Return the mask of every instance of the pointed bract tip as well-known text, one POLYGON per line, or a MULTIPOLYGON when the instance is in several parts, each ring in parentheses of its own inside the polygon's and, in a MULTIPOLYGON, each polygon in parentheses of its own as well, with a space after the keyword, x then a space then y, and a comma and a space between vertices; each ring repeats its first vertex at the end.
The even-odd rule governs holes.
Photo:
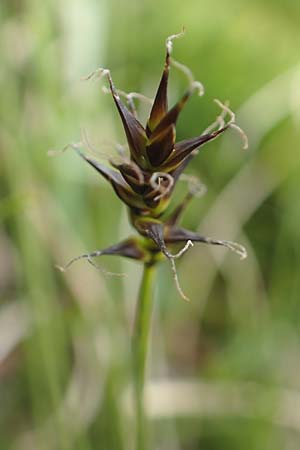
POLYGON ((192 85, 191 83, 191 88, 196 91, 198 92, 198 96, 202 97, 205 93, 205 89, 203 85, 200 81, 193 81, 192 85))
POLYGON ((70 143, 66 145, 61 149, 55 150, 57 149, 50 149, 47 151, 47 155, 50 157, 58 156, 59 155, 63 154, 66 150, 70 149, 74 149, 75 151, 80 152, 79 148, 82 147, 82 143, 80 142, 76 143, 70 143))
POLYGON ((174 259, 170 259, 173 276, 176 288, 177 291, 182 299, 187 302, 190 302, 190 298, 184 293, 181 287, 179 280, 175 263, 174 259))
POLYGON ((173 47, 173 40, 179 38, 180 38, 184 35, 186 31, 184 26, 183 25, 181 32, 179 33, 168 36, 166 40, 166 47, 169 55, 170 54, 171 54, 173 47))
POLYGON ((241 260, 243 260, 247 258, 248 254, 246 248, 242 245, 238 243, 232 241, 228 241, 224 240, 225 241, 220 241, 220 244, 226 247, 230 250, 239 255, 241 260))
POLYGON ((109 69, 99 68, 96 69, 89 74, 80 78, 81 81, 88 81, 92 79, 96 79, 99 80, 104 76, 109 75, 110 73, 109 69))
POLYGON ((236 119, 235 114, 229 107, 229 102, 227 102, 227 101, 223 103, 218 99, 214 99, 214 101, 224 112, 230 116, 229 124, 234 123, 235 123, 236 119))
POLYGON ((237 131, 241 138, 243 143, 242 147, 245 151, 246 150, 249 148, 249 142, 248 137, 242 128, 237 125, 238 124, 232 123, 228 125, 230 126, 229 127, 237 131))

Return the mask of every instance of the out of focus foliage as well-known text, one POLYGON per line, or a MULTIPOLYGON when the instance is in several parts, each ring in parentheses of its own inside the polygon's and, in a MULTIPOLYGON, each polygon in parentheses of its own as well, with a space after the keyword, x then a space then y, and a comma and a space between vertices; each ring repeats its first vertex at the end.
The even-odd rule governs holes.
MULTIPOLYGON (((102 258, 106 268, 127 273, 125 279, 105 277, 82 261, 62 275, 54 268, 77 254, 109 245, 129 235, 127 217, 113 191, 70 150, 51 159, 46 151, 80 140, 83 129, 93 146, 102 156, 113 151, 112 142, 124 142, 124 136, 110 97, 102 93, 100 84, 79 80, 99 66, 110 67, 117 88, 153 95, 161 73, 165 38, 186 26, 186 36, 174 44, 174 58, 189 66, 207 89, 204 98, 193 98, 180 119, 178 130, 179 140, 196 135, 212 122, 218 111, 212 99, 229 100, 249 138, 250 149, 242 152, 239 140, 233 132, 206 146, 188 169, 209 187, 207 195, 192 202, 183 224, 208 236, 241 241, 248 249, 249 258, 242 262, 222 248, 193 247, 178 264, 181 282, 192 301, 189 305, 178 298, 169 266, 161 264, 158 282, 149 380, 153 449, 267 450, 298 449, 300 444, 300 301, 300 221, 299 192, 300 166, 299 147, 300 89, 300 3, 295 0, 228 0, 144 1, 48 0, 2 0, 0 7, 1 90, 0 107, 0 442, 0 450, 65 450, 132 449, 133 420, 124 403, 130 379, 130 332, 140 271, 138 264, 102 258)), ((173 69, 171 75, 170 98, 175 100, 185 87, 186 80, 173 69)), ((183 197, 186 187, 183 181, 177 188, 177 200, 183 197)), ((146 117, 146 105, 141 105, 140 114, 146 117)))

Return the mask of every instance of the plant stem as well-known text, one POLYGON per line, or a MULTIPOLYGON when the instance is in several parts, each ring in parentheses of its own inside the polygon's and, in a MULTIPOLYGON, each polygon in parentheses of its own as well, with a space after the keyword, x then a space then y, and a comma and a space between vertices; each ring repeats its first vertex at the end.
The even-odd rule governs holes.
POLYGON ((143 398, 144 396, 145 372, 147 356, 147 352, 149 344, 149 334, 150 330, 153 305, 154 278, 155 274, 155 266, 153 265, 145 264, 141 283, 140 287, 133 332, 132 341, 132 346, 134 367, 135 389, 136 427, 136 450, 145 450, 147 446, 145 415, 143 398))

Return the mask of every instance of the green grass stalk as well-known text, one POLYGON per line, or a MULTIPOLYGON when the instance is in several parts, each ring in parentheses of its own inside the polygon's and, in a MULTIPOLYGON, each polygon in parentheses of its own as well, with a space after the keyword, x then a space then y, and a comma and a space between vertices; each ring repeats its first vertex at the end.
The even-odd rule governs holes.
POLYGON ((132 339, 132 347, 134 367, 134 373, 135 387, 134 391, 135 395, 136 423, 136 450, 146 450, 148 441, 144 402, 144 392, 147 355, 149 346, 150 336, 151 321, 153 306, 154 278, 155 278, 155 264, 145 264, 141 283, 139 293, 132 339))

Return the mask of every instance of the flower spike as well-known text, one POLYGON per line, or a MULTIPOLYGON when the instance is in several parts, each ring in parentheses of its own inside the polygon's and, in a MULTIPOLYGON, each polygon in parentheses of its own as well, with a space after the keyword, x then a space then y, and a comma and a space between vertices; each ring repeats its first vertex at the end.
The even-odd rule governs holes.
POLYGON ((205 135, 201 135, 197 137, 185 140, 178 143, 174 145, 174 152, 170 156, 168 160, 164 164, 164 169, 170 168, 173 170, 179 166, 184 160, 188 156, 195 150, 206 143, 214 139, 228 128, 228 124, 220 130, 205 135))
POLYGON ((189 240, 193 242, 200 242, 212 245, 217 245, 226 247, 232 251, 238 254, 243 261, 247 256, 247 252, 244 246, 238 243, 231 241, 225 240, 213 239, 209 237, 205 237, 194 232, 181 228, 171 227, 167 232, 165 239, 165 243, 178 243, 183 242, 189 240))
POLYGON ((156 94, 150 114, 149 120, 148 120, 146 129, 148 138, 157 125, 167 112, 168 108, 167 91, 169 74, 170 66, 170 54, 167 47, 167 49, 164 68, 160 83, 156 94))
POLYGON ((176 135, 176 130, 175 126, 172 122, 170 125, 160 131, 160 133, 155 133, 151 138, 148 145, 147 144, 146 150, 149 161, 153 167, 158 167, 168 158, 172 151, 174 147, 176 135))
POLYGON ((77 149, 78 154, 87 162, 99 173, 106 179, 110 182, 119 198, 130 207, 139 208, 144 209, 145 205, 142 198, 136 195, 130 186, 125 180, 121 173, 106 166, 85 155, 77 149))
POLYGON ((147 221, 147 223, 144 227, 144 231, 145 235, 149 237, 156 245, 166 258, 170 261, 176 288, 181 297, 186 301, 189 301, 189 299, 184 293, 180 285, 176 267, 175 260, 183 255, 193 244, 191 240, 187 240, 183 248, 176 254, 171 254, 167 248, 164 238, 164 228, 163 224, 156 221, 155 222, 147 221))
POLYGON ((74 263, 82 259, 87 259, 88 262, 96 268, 101 271, 108 275, 124 276, 124 274, 108 272, 104 270, 94 263, 92 260, 94 258, 105 255, 111 255, 122 256, 127 258, 134 259, 140 261, 148 261, 149 256, 137 238, 133 237, 123 241, 118 244, 114 245, 102 250, 98 250, 88 253, 77 256, 72 259, 64 266, 55 266, 62 272, 64 272, 74 263))
POLYGON ((168 103, 167 94, 168 82, 170 67, 171 60, 170 55, 172 51, 172 41, 177 38, 180 38, 184 33, 184 28, 181 33, 169 36, 166 40, 166 53, 164 69, 162 75, 160 82, 154 101, 150 114, 146 129, 147 135, 149 137, 161 120, 167 113, 168 109, 168 103))
POLYGON ((237 124, 235 115, 229 107, 229 102, 214 101, 221 108, 221 112, 214 122, 198 136, 176 142, 176 125, 179 115, 193 93, 197 91, 200 96, 204 94, 204 87, 194 76, 190 69, 172 58, 173 41, 183 35, 184 29, 181 33, 169 36, 166 41, 166 51, 163 71, 153 102, 142 95, 135 92, 126 93, 115 87, 109 70, 101 68, 88 75, 85 79, 101 78, 106 77, 110 88, 104 88, 105 93, 110 92, 121 118, 129 150, 128 156, 123 147, 118 152, 118 157, 105 157, 111 166, 103 164, 81 151, 82 147, 95 153, 87 138, 83 135, 83 143, 66 146, 75 149, 79 156, 110 182, 115 192, 127 207, 131 223, 139 235, 103 250, 85 254, 71 260, 62 270, 66 269, 79 259, 85 259, 94 266, 93 258, 104 255, 117 255, 131 258, 149 265, 154 264, 165 258, 170 262, 177 290, 182 298, 188 300, 180 285, 175 262, 196 242, 225 247, 239 255, 243 260, 247 255, 246 249, 241 245, 228 240, 221 240, 203 236, 178 226, 185 209, 193 197, 203 194, 204 189, 195 179, 182 174, 186 167, 204 145, 208 142, 215 139, 232 127, 243 138, 243 148, 248 146, 247 136, 237 124), (168 110, 168 84, 171 66, 179 70, 186 76, 188 83, 187 89, 180 99, 168 110), (188 191, 180 204, 167 217, 163 216, 169 204, 177 182, 180 178, 188 181, 188 191), (137 118, 135 99, 151 102, 151 109, 145 128, 137 118), (172 246, 182 244, 182 249, 177 253, 172 253, 172 246), (121 97, 125 98, 126 105, 122 102, 121 97))
MULTIPOLYGON (((137 99, 146 103, 153 105, 153 100, 149 98, 142 94, 135 92, 131 92, 127 93, 119 89, 116 89, 117 95, 122 96, 126 99, 130 111, 137 119, 137 113, 135 104, 134 99, 137 99)), ((103 85, 102 90, 105 94, 109 94, 111 93, 110 89, 108 89, 104 86, 103 85)))
POLYGON ((143 127, 133 114, 127 108, 122 102, 118 93, 115 87, 109 70, 107 69, 99 68, 98 70, 91 74, 84 79, 88 80, 97 75, 100 76, 100 80, 104 75, 108 79, 110 90, 116 105, 121 118, 129 146, 132 158, 143 167, 144 163, 145 145, 147 140, 146 133, 143 127))

